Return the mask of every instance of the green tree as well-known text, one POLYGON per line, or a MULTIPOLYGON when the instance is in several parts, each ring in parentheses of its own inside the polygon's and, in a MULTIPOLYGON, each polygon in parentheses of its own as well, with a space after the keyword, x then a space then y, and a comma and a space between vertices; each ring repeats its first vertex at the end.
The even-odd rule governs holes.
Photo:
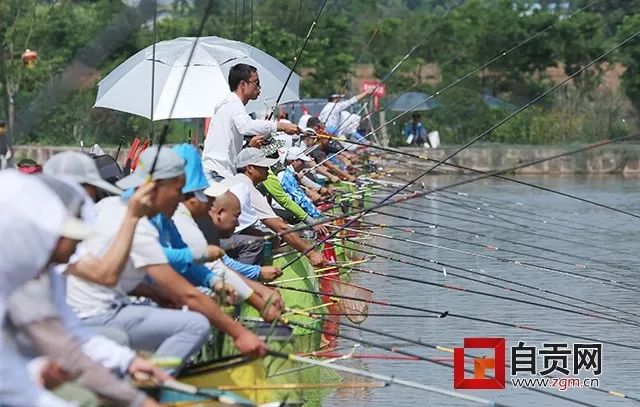
MULTIPOLYGON (((622 81, 627 95, 632 101, 636 108, 640 108, 640 68, 639 64, 640 58, 640 39, 636 39, 622 47, 618 53, 620 59, 625 65, 626 69, 622 77, 622 81)), ((621 41, 640 31, 640 13, 631 15, 624 18, 621 25, 618 27, 618 31, 616 36, 619 41, 621 41)))

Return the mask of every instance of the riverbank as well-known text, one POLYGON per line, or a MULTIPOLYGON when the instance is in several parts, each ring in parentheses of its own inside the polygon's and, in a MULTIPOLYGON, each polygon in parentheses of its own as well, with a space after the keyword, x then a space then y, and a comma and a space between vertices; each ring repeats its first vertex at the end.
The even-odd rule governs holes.
MULTIPOLYGON (((515 174, 611 174, 640 175, 640 144, 611 144, 578 154, 549 161, 517 170, 515 174)), ((468 148, 452 158, 450 163, 483 171, 488 171, 512 167, 517 165, 570 151, 579 147, 492 145, 482 145, 468 148)), ((15 158, 30 158, 42 163, 57 152, 72 150, 79 151, 80 147, 23 145, 14 147, 15 158)), ((385 164, 385 168, 405 172, 409 168, 417 171, 428 168, 425 161, 398 155, 398 161, 390 158, 385 164)), ((449 146, 433 150, 413 147, 398 147, 399 150, 438 160, 443 159, 456 150, 457 146, 449 146)), ((437 173, 464 173, 463 170, 444 165, 437 168, 437 173)), ((122 163, 126 156, 127 147, 122 149, 118 160, 122 163)), ((114 155, 117 148, 104 148, 106 153, 114 155)))

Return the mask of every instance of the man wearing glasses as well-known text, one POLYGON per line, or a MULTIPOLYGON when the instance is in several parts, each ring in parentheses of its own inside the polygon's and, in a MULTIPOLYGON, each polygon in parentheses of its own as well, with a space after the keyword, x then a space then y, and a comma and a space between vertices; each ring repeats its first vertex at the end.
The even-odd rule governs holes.
POLYGON ((291 134, 298 132, 298 128, 296 124, 252 119, 246 111, 245 106, 250 100, 255 100, 260 94, 261 89, 259 76, 256 68, 246 64, 237 64, 231 68, 229 72, 228 81, 231 92, 225 99, 215 106, 213 115, 204 144, 203 163, 205 174, 209 180, 221 181, 222 179, 231 177, 236 174, 234 162, 243 145, 243 136, 253 136, 249 142, 250 147, 259 147, 270 133, 281 131, 291 134))

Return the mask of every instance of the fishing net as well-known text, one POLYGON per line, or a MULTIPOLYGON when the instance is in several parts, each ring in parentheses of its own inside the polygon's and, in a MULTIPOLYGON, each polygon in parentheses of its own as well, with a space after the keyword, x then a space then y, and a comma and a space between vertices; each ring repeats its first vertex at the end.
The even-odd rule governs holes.
POLYGON ((368 289, 333 278, 327 277, 322 277, 329 281, 334 294, 339 298, 338 305, 341 311, 352 323, 359 324, 365 321, 368 316, 368 307, 372 300, 373 291, 368 289))

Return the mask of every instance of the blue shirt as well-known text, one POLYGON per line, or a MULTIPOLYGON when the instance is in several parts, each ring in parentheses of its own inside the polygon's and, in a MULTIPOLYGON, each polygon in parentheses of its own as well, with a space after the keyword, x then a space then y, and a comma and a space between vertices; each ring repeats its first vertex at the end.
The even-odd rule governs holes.
POLYGON ((173 268, 195 286, 211 287, 215 276, 214 273, 202 264, 193 263, 193 254, 190 248, 186 245, 172 220, 168 218, 163 214, 159 214, 150 219, 151 223, 155 226, 159 233, 159 240, 163 248, 170 265, 173 268))
POLYGON ((405 123, 403 130, 403 134, 406 140, 412 133, 414 136, 414 140, 424 140, 426 137, 426 130, 422 122, 419 122, 416 124, 412 121, 405 123))
POLYGON ((292 198, 307 214, 313 218, 321 218, 322 215, 309 198, 302 190, 300 187, 294 172, 292 168, 289 166, 278 175, 283 188, 292 198))
POLYGON ((248 278, 256 280, 260 276, 261 266, 243 263, 228 256, 229 255, 224 255, 222 258, 223 263, 228 267, 237 272, 248 278))

